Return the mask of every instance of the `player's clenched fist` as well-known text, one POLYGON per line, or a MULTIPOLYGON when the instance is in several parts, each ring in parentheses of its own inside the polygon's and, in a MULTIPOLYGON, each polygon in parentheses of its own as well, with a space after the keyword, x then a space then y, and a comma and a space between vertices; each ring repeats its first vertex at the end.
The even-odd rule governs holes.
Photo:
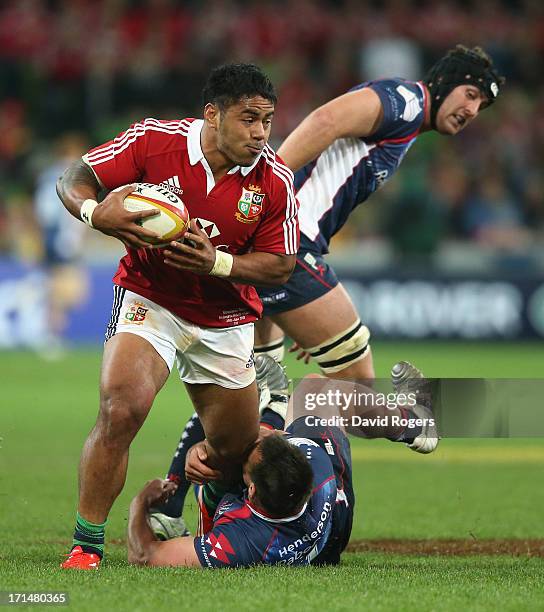
POLYGON ((148 481, 142 490, 140 491, 139 496, 148 507, 154 504, 163 503, 168 499, 168 497, 175 493, 177 486, 174 482, 157 478, 153 480, 148 481))

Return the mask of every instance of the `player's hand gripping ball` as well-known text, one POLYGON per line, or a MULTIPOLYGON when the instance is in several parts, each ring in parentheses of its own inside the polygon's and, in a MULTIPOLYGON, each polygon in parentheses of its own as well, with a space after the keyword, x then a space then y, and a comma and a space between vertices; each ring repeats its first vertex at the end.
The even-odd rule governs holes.
POLYGON ((138 223, 145 228, 154 232, 158 235, 158 239, 144 238, 148 243, 158 247, 167 245, 169 242, 181 239, 184 235, 189 225, 189 214, 185 205, 177 195, 165 187, 148 183, 136 183, 136 189, 123 200, 125 209, 132 212, 137 212, 145 210, 157 210, 157 215, 147 217, 138 223))

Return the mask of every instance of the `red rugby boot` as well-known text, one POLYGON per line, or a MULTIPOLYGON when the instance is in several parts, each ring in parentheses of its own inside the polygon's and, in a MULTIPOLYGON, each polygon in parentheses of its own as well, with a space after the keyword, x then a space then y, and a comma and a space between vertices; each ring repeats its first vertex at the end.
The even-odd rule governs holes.
POLYGON ((68 558, 59 566, 63 569, 94 570, 98 569, 102 558, 98 555, 93 553, 87 553, 82 550, 81 546, 77 545, 67 554, 68 558))

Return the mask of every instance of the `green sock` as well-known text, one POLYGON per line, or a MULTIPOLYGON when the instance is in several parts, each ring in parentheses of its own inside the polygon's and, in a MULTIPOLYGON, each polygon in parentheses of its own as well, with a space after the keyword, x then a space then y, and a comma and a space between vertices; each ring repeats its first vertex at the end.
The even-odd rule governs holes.
POLYGON ((107 522, 96 524, 88 521, 77 512, 76 525, 73 540, 73 546, 81 545, 83 552, 98 554, 102 559, 104 552, 105 526, 107 522))

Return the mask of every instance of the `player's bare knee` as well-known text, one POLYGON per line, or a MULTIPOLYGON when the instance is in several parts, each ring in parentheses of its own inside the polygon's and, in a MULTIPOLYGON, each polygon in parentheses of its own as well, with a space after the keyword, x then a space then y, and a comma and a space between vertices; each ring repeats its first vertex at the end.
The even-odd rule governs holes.
POLYGON ((230 442, 218 445, 212 445, 215 451, 222 462, 235 464, 242 462, 251 447, 251 444, 239 444, 229 441, 230 442))
POLYGON ((151 385, 144 384, 136 385, 118 384, 101 385, 101 396, 100 413, 97 425, 103 435, 109 438, 132 438, 142 426, 154 400, 155 392, 151 385))
POLYGON ((258 436, 258 428, 256 428, 254 436, 250 435, 235 437, 231 436, 227 437, 222 435, 210 436, 207 439, 210 446, 215 453, 220 463, 231 464, 241 463, 249 452, 258 436))

